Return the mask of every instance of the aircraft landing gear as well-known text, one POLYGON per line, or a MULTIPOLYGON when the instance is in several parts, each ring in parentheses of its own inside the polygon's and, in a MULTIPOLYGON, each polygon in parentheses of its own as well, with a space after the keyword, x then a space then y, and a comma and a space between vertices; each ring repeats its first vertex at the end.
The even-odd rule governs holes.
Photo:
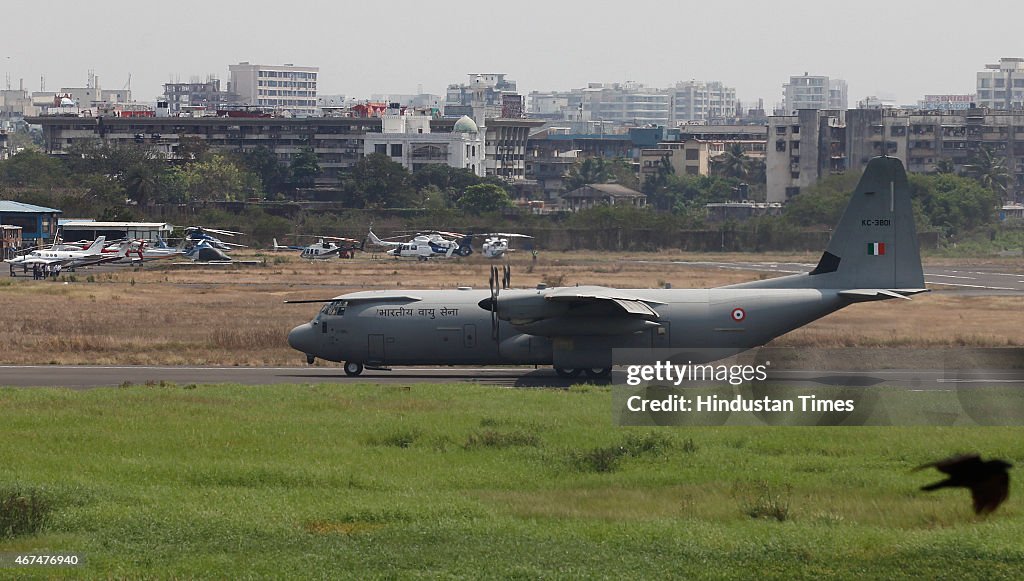
POLYGON ((601 379, 609 377, 611 373, 611 367, 607 367, 605 368, 588 368, 584 370, 588 378, 595 379, 601 379))
POLYGON ((315 356, 311 354, 306 354, 306 358, 307 364, 308 364, 312 365, 315 361, 315 356))
POLYGON ((363 364, 354 362, 346 362, 344 366, 344 370, 347 376, 357 376, 361 374, 364 368, 363 364))
POLYGON ((556 366, 555 365, 554 369, 557 374, 561 377, 568 378, 576 377, 580 375, 583 370, 579 368, 564 368, 556 366))

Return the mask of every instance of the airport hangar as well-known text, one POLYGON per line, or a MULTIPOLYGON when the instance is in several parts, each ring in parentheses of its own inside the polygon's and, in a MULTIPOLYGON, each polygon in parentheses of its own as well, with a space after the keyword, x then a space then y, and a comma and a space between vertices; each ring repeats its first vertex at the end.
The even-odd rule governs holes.
POLYGON ((168 240, 173 232, 173 226, 167 223, 147 222, 105 222, 81 219, 59 220, 61 236, 65 241, 88 240, 94 240, 100 236, 105 236, 107 240, 133 239, 132 240, 142 239, 148 242, 156 242, 158 237, 168 240))
POLYGON ((8 226, 16 226, 21 228, 21 238, 20 245, 24 247, 41 245, 49 240, 52 240, 57 231, 59 215, 63 212, 59 210, 20 202, 0 200, 0 224, 8 226))

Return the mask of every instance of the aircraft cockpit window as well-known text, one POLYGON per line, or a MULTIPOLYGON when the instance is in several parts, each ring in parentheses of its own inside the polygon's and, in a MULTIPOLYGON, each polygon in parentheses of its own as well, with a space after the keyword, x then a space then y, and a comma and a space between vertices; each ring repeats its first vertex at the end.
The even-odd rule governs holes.
POLYGON ((321 309, 321 314, 328 316, 342 316, 344 313, 347 305, 347 301, 335 301, 327 304, 321 309))

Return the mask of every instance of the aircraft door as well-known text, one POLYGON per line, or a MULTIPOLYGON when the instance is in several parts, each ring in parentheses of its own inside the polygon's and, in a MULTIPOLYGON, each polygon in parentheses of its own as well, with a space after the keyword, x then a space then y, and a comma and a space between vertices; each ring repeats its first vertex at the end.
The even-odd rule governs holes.
POLYGON ((463 327, 464 348, 474 348, 476 345, 476 326, 473 324, 464 324, 463 327))
POLYGON ((385 360, 384 334, 370 334, 368 337, 368 351, 367 362, 372 363, 383 363, 385 360))

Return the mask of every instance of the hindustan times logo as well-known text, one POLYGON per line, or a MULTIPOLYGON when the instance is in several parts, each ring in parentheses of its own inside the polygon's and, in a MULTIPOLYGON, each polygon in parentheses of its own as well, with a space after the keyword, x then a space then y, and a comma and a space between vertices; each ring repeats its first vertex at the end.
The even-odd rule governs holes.
POLYGON ((700 381, 726 381, 731 385, 737 386, 749 381, 763 381, 767 379, 767 369, 771 362, 760 365, 725 365, 695 364, 691 361, 683 365, 675 365, 668 361, 658 361, 651 365, 627 365, 627 376, 626 383, 630 386, 637 386, 644 382, 658 381, 678 386, 687 381, 693 382, 700 381))

